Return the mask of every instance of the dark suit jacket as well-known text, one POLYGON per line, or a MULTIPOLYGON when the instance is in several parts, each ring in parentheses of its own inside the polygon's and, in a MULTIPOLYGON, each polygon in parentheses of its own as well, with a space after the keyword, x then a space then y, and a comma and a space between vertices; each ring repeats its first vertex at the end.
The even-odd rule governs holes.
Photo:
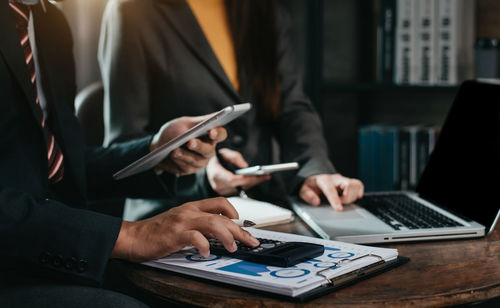
MULTIPOLYGON (((152 171, 121 181, 113 181, 111 175, 124 166, 148 152, 150 137, 122 144, 117 144, 110 148, 85 148, 81 132, 73 108, 75 93, 74 68, 70 30, 62 14, 51 4, 44 0, 46 12, 39 3, 33 9, 36 37, 44 90, 50 109, 49 123, 64 155, 65 173, 63 181, 55 186, 50 185, 47 179, 47 154, 35 100, 35 93, 30 81, 13 15, 7 1, 0 1, 0 252, 0 285, 9 283, 7 271, 15 272, 15 276, 42 274, 51 277, 64 276, 70 280, 96 283, 100 282, 121 225, 120 219, 85 210, 87 198, 134 195, 144 197, 168 196, 152 171)), ((174 180, 172 175, 166 180, 174 180)))
MULTIPOLYGON (((207 114, 237 103, 253 100, 251 91, 242 81, 240 93, 236 92, 217 59, 187 3, 183 0, 110 0, 104 14, 99 56, 105 91, 106 142, 110 143, 146 135, 156 130, 166 121, 180 116, 207 114)), ((302 166, 299 172, 288 178, 288 190, 293 190, 306 178, 314 174, 335 172, 329 160, 320 120, 303 91, 303 84, 295 62, 290 34, 290 21, 287 15, 280 11, 278 22, 279 39, 278 44, 282 107, 279 119, 271 123, 258 119, 256 109, 226 126, 230 137, 225 145, 242 153, 250 165, 271 163, 276 157, 283 162, 298 161, 302 166), (279 156, 273 152, 272 138, 279 142, 279 156)), ((271 193, 270 185, 260 185, 265 194, 271 193)), ((283 196, 284 191, 274 191, 283 196)))

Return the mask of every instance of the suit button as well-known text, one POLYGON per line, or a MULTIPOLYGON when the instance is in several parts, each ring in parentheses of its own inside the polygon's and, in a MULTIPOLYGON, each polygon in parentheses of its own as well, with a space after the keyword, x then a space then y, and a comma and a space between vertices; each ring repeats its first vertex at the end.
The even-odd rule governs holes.
POLYGON ((46 252, 42 252, 39 257, 39 260, 41 264, 46 264, 51 260, 52 256, 50 253, 46 252))
POLYGON ((54 267, 58 267, 62 265, 63 259, 61 255, 57 255, 55 256, 54 256, 52 260, 52 264, 54 267))
POLYGON ((77 271, 81 273, 86 271, 88 267, 88 265, 87 261, 83 260, 81 260, 78 262, 77 271))
POLYGON ((77 263, 78 262, 76 258, 72 257, 66 259, 64 265, 66 269, 70 270, 74 269, 77 263))

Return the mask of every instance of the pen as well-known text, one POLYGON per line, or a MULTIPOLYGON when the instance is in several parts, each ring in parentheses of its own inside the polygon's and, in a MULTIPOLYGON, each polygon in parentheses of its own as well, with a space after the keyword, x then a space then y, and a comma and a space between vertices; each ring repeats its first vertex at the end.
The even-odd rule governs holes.
POLYGON ((248 196, 241 186, 237 186, 236 188, 238 192, 238 195, 242 198, 246 199, 250 198, 248 196))
POLYGON ((256 225, 255 223, 249 220, 244 220, 232 219, 232 221, 239 225, 241 227, 251 227, 256 225))

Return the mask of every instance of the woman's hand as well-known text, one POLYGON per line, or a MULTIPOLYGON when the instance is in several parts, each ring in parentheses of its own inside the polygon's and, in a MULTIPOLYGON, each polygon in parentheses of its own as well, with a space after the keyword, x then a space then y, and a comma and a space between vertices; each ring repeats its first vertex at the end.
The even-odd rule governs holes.
MULTIPOLYGON (((237 187, 240 187, 244 189, 248 189, 270 179, 270 175, 251 176, 237 175, 223 167, 216 155, 210 159, 207 168, 207 176, 212 189, 220 195, 225 196, 231 195, 237 193, 237 187)), ((226 148, 224 148, 219 150, 219 157, 225 160, 224 165, 232 165, 239 169, 248 167, 248 164, 240 153, 226 148)))
POLYGON ((364 185, 360 180, 348 178, 338 174, 320 174, 309 177, 305 180, 299 192, 301 198, 308 203, 314 206, 319 206, 321 202, 321 195, 325 196, 332 207, 338 211, 342 211, 343 207, 342 205, 351 203, 363 197, 364 191, 364 185))
MULTIPOLYGON (((181 175, 186 175, 194 173, 206 167, 210 159, 215 156, 215 148, 217 143, 226 139, 227 133, 223 127, 217 127, 210 130, 206 136, 202 138, 195 138, 188 141, 185 146, 176 149, 169 154, 168 157, 155 167, 155 171, 159 172, 164 171, 174 174, 181 175)), ((163 125, 158 132, 153 138, 150 145, 150 151, 152 151, 211 116, 211 114, 203 116, 195 117, 181 117, 170 121, 163 125)))

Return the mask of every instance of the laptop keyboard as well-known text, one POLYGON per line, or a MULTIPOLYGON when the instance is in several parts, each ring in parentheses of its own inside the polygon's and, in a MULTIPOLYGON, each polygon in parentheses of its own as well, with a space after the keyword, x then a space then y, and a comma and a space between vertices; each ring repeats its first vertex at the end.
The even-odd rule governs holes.
POLYGON ((356 202, 357 203, 396 230, 406 229, 440 228, 460 226, 463 225, 423 205, 406 195, 392 194, 380 195, 366 196, 356 202))

